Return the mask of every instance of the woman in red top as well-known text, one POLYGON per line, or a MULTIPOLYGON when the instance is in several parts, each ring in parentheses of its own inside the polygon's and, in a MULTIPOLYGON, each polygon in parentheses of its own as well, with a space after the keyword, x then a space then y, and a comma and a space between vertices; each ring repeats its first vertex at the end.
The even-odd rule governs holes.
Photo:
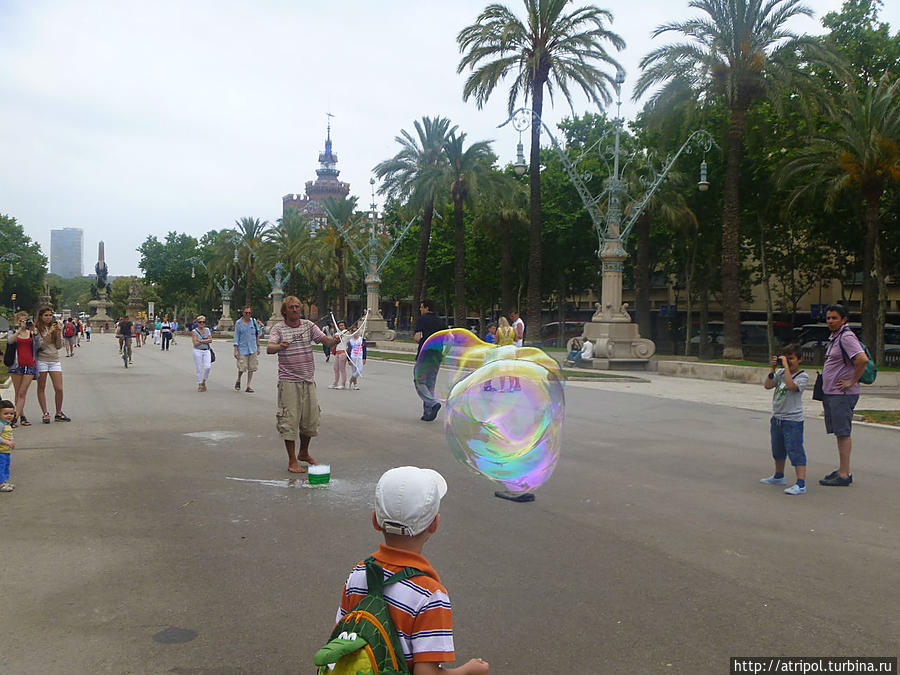
POLYGON ((26 312, 20 312, 15 315, 16 329, 9 331, 8 338, 9 343, 16 345, 15 360, 9 371, 14 386, 16 415, 11 426, 16 427, 19 423, 23 426, 31 426, 24 413, 24 406, 29 386, 36 377, 36 354, 40 344, 40 338, 34 333, 26 312))

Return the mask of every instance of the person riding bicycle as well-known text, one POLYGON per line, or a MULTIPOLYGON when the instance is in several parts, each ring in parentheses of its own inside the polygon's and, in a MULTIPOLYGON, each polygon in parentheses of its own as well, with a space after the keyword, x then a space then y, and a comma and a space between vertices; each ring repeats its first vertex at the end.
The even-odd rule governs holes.
POLYGON ((131 342, 132 336, 133 338, 132 329, 133 325, 128 316, 126 315, 119 321, 116 334, 121 339, 123 355, 127 354, 129 363, 132 361, 131 342))

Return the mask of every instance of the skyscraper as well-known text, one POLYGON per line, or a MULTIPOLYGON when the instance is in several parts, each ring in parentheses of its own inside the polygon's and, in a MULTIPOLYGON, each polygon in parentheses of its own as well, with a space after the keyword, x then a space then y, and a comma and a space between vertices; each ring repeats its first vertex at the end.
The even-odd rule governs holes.
POLYGON ((64 278, 71 278, 83 275, 83 230, 79 228, 64 228, 62 229, 51 230, 51 240, 50 271, 64 278))

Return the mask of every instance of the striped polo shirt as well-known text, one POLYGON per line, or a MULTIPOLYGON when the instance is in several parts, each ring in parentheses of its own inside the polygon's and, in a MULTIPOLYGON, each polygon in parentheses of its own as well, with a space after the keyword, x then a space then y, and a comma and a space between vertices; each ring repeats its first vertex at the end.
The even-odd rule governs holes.
MULTIPOLYGON (((385 597, 391 617, 397 630, 408 668, 412 673, 415 663, 440 663, 455 661, 452 625, 452 609, 447 591, 429 562, 421 555, 381 544, 377 552, 372 554, 377 563, 385 569, 385 579, 405 567, 412 567, 423 572, 427 576, 418 576, 385 587, 385 597)), ((353 568, 345 585, 336 619, 336 623, 354 608, 368 591, 365 564, 363 560, 353 568)))
POLYGON ((278 380, 298 382, 298 381, 315 382, 315 370, 311 342, 321 343, 326 335, 311 321, 301 319, 298 327, 292 327, 283 322, 277 323, 270 332, 269 344, 278 344, 283 341, 290 342, 290 346, 285 350, 278 352, 278 380))

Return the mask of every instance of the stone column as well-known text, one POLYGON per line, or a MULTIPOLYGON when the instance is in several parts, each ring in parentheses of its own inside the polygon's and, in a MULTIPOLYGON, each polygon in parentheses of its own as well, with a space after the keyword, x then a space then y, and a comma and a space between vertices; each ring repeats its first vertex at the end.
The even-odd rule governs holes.
POLYGON ((230 296, 224 296, 222 299, 222 314, 218 324, 218 328, 220 332, 225 331, 233 331, 234 326, 234 322, 231 316, 231 309, 230 304, 231 300, 230 296))
POLYGON ((283 302, 284 294, 283 290, 280 287, 273 290, 269 295, 272 299, 273 307, 273 311, 266 324, 267 327, 271 327, 282 320, 283 318, 281 314, 281 307, 283 302))
POLYGON ((372 343, 379 341, 390 341, 395 339, 396 335, 395 331, 388 329, 387 324, 380 310, 380 288, 381 280, 374 268, 370 264, 370 271, 366 277, 368 320, 365 338, 372 343))

